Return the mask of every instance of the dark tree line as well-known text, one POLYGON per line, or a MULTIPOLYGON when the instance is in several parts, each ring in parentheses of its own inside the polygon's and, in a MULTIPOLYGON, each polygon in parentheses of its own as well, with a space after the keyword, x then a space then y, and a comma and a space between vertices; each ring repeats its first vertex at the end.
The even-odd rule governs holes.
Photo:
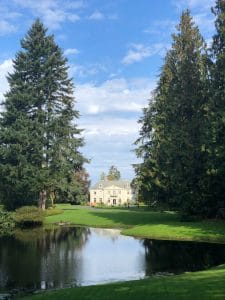
POLYGON ((13 63, 14 71, 7 76, 10 88, 6 95, 3 110, 0 116, 0 198, 9 210, 20 206, 38 203, 39 207, 44 209, 47 201, 52 201, 56 199, 80 199, 86 191, 85 185, 88 180, 83 165, 86 160, 80 152, 80 148, 84 143, 80 129, 75 125, 80 114, 74 107, 73 85, 72 81, 68 76, 68 70, 67 61, 58 45, 56 44, 52 35, 47 35, 47 28, 37 19, 21 42, 22 49, 17 53, 13 63))
POLYGON ((197 27, 194 23, 188 10, 183 12, 176 33, 172 35, 172 46, 166 55, 157 86, 140 120, 141 126, 140 136, 136 142, 137 148, 137 155, 143 162, 135 166, 136 173, 135 184, 138 188, 140 197, 150 204, 178 210, 187 215, 198 215, 206 217, 214 217, 223 212, 225 207, 225 0, 217 0, 213 12, 216 18, 216 30, 211 48, 207 49, 206 44, 197 27))

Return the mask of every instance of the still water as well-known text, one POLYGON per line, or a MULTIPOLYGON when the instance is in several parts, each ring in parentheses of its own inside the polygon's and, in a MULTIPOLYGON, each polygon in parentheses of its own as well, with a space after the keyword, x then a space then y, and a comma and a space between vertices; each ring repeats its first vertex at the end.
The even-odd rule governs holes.
POLYGON ((225 262, 225 245, 200 243, 163 241, 144 239, 137 239, 120 235, 119 230, 107 229, 81 228, 62 227, 48 230, 41 229, 25 231, 17 231, 14 237, 0 239, 0 290, 33 290, 57 288, 117 281, 143 278, 147 276, 179 273, 204 269, 225 262))

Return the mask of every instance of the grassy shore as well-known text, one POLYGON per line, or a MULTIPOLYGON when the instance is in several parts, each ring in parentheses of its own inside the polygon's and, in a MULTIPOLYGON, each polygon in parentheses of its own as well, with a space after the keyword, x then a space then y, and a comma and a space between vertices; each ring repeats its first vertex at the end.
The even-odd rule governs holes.
POLYGON ((73 206, 65 204, 57 205, 57 209, 62 209, 64 213, 47 217, 45 223, 48 224, 63 222, 67 222, 71 224, 78 225, 109 228, 121 228, 123 234, 127 235, 157 239, 174 240, 195 241, 214 242, 225 243, 225 221, 214 221, 184 222, 180 222, 179 214, 168 212, 156 212, 145 210, 141 208, 119 209, 100 209, 94 208, 73 206))
POLYGON ((199 300, 225 299, 225 265, 223 265, 206 271, 192 273, 188 273, 181 275, 156 278, 152 278, 135 281, 94 286, 65 289, 41 294, 24 298, 22 299, 31 300, 70 300, 74 299, 79 300, 112 300, 116 299, 121 300, 135 300, 139 299, 144 300, 199 300))
MULTIPOLYGON (((111 228, 121 228, 123 234, 157 239, 218 242, 225 243, 225 222, 212 221, 190 222, 180 222, 179 214, 168 212, 155 212, 137 208, 123 209, 99 209, 66 205, 60 205, 56 208, 64 210, 62 214, 54 215, 46 217, 45 222, 46 225, 62 222, 78 225, 111 228)), ((101 285, 64 289, 35 295, 22 298, 25 300, 70 300, 74 299, 81 300, 112 300, 116 299, 123 300, 136 300, 140 299, 145 300, 149 299, 154 300, 198 300, 225 299, 225 265, 222 265, 209 270, 173 276, 157 277, 153 277, 146 279, 101 285)))

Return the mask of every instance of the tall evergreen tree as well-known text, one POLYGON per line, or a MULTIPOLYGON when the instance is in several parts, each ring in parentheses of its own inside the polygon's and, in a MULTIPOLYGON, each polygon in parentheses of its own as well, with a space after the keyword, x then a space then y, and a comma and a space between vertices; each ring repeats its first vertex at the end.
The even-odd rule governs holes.
POLYGON ((178 33, 173 35, 173 39, 172 48, 167 54, 158 85, 152 100, 144 111, 144 115, 140 121, 142 125, 140 137, 137 141, 138 148, 137 151, 138 156, 143 158, 143 163, 138 166, 136 170, 141 186, 140 190, 144 190, 144 198, 148 195, 155 202, 175 208, 191 214, 202 214, 204 209, 204 197, 206 172, 205 168, 207 157, 208 112, 207 83, 207 78, 208 74, 206 62, 207 58, 204 41, 193 21, 188 10, 182 14, 180 23, 177 27, 178 33))
POLYGON ((47 30, 40 21, 36 20, 21 43, 22 50, 18 52, 13 63, 14 71, 8 77, 10 87, 9 91, 5 96, 4 111, 1 115, 0 124, 1 128, 0 135, 0 192, 2 199, 8 208, 13 208, 38 200, 39 206, 44 209, 47 198, 56 191, 62 189, 68 192, 73 181, 73 174, 81 169, 85 160, 79 150, 83 143, 81 136, 81 130, 77 128, 75 121, 79 116, 78 111, 74 109, 73 84, 68 75, 67 61, 63 56, 62 50, 56 44, 52 35, 47 35, 47 30))
POLYGON ((173 68, 171 53, 168 51, 156 90, 154 92, 149 102, 148 107, 144 108, 142 117, 139 121, 141 124, 140 138, 135 143, 138 147, 136 151, 138 157, 143 159, 142 163, 135 166, 137 177, 135 181, 140 195, 139 196, 142 200, 146 200, 151 205, 156 204, 162 206, 168 206, 169 194, 170 185, 168 181, 169 169, 168 170, 171 148, 171 116, 173 120, 174 111, 172 102, 173 98, 170 99, 169 89, 173 76, 172 72, 173 68))
POLYGON ((225 185, 224 181, 225 175, 225 0, 217 0, 215 6, 212 10, 216 18, 215 24, 216 32, 213 38, 212 51, 212 59, 213 63, 212 70, 212 100, 213 100, 211 109, 213 114, 212 123, 213 132, 211 152, 211 164, 209 170, 211 174, 211 187, 210 191, 211 195, 211 205, 215 215, 218 210, 225 207, 225 202, 224 198, 225 190, 225 185))

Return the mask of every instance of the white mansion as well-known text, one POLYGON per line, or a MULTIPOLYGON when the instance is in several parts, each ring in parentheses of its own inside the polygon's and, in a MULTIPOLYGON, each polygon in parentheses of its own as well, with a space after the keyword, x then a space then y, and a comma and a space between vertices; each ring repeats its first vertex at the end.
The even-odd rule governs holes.
POLYGON ((126 180, 116 180, 112 181, 108 180, 101 180, 90 189, 90 203, 91 205, 100 204, 111 205, 109 206, 116 205, 124 205, 133 204, 135 201, 135 193, 131 186, 130 182, 126 180))

